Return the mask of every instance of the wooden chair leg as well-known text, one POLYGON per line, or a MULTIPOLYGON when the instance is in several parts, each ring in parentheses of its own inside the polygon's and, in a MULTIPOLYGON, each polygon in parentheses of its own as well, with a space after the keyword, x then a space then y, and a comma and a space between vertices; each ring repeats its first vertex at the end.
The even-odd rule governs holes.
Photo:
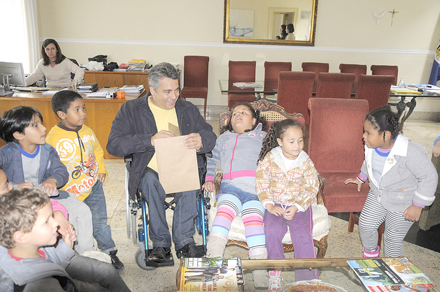
POLYGON ((352 212, 353 213, 350 213, 348 229, 349 232, 353 232, 354 226, 356 224, 354 223, 359 221, 359 217, 356 213, 352 212))

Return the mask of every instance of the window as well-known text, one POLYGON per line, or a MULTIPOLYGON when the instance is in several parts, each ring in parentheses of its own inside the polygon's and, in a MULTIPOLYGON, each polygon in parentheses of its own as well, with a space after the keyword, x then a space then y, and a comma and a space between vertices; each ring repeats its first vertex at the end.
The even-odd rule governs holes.
POLYGON ((0 0, 0 10, 2 14, 0 18, 0 23, 2 43, 0 47, 0 61, 15 62, 23 63, 25 73, 30 73, 37 64, 39 56, 38 52, 39 48, 38 39, 38 33, 36 17, 36 4, 35 0, 0 0))

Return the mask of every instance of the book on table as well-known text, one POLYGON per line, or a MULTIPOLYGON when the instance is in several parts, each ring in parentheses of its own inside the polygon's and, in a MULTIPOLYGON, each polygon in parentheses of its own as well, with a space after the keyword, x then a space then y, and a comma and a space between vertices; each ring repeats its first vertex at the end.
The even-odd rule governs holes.
POLYGON ((94 92, 98 91, 98 83, 84 83, 77 86, 77 92, 80 93, 87 93, 94 92))
POLYGON ((232 258, 228 259, 224 258, 186 258, 181 260, 180 267, 177 276, 177 291, 243 291, 244 280, 241 262, 241 258, 232 258))
POLYGON ((348 260, 347 262, 361 281, 368 291, 375 292, 402 291, 429 291, 431 292, 438 291, 433 285, 431 280, 421 271, 405 257, 400 258, 376 258, 360 260, 348 260))
POLYGON ((142 85, 125 85, 118 90, 123 91, 125 91, 127 93, 139 93, 143 91, 144 90, 144 86, 142 85))

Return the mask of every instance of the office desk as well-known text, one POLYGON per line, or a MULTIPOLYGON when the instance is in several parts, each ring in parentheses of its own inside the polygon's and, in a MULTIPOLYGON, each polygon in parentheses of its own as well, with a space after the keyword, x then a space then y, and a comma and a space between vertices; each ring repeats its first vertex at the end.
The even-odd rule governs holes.
MULTIPOLYGON (((84 98, 87 114, 85 124, 94 131, 104 151, 104 158, 119 158, 109 154, 106 150, 106 146, 108 141, 108 137, 110 133, 112 123, 116 115, 123 103, 130 99, 137 98, 144 95, 145 91, 140 94, 131 95, 127 96, 125 100, 120 100, 116 99, 108 100, 104 98, 84 98)), ((51 102, 51 96, 45 95, 41 93, 31 92, 17 92, 12 96, 0 97, 0 114, 8 110, 18 106, 28 106, 36 108, 41 112, 47 132, 60 121, 56 116, 52 109, 51 102)), ((0 147, 6 144, 4 141, 0 139, 0 147)))

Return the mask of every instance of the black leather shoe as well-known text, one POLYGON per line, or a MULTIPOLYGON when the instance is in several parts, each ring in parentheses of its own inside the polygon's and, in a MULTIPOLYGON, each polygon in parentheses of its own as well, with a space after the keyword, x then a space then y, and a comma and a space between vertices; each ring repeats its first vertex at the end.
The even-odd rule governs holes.
POLYGON ((124 265, 117 256, 117 250, 113 250, 115 251, 110 251, 109 253, 110 259, 111 257, 112 265, 117 269, 123 269, 124 267, 124 265))
POLYGON ((179 259, 184 258, 194 258, 203 257, 205 254, 204 246, 198 246, 193 242, 186 245, 182 248, 178 250, 176 250, 176 255, 179 259))
POLYGON ((171 253, 171 249, 170 248, 160 247, 154 247, 149 255, 147 259, 147 261, 153 261, 157 262, 158 261, 162 261, 170 257, 171 253))

